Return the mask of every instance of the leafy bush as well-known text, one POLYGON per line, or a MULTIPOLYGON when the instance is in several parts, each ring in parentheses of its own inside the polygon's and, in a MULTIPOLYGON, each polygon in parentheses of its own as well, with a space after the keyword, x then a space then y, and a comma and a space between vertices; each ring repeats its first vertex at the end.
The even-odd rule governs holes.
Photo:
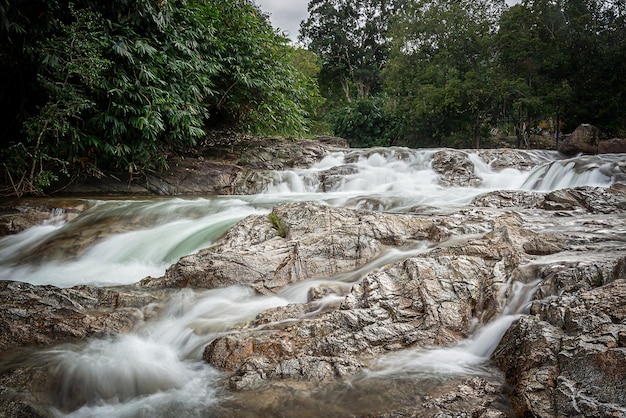
POLYGON ((60 0, 19 2, 0 0, 0 70, 7 75, 2 81, 4 94, 0 95, 0 109, 10 123, 0 133, 3 146, 0 152, 5 175, 13 185, 13 192, 37 192, 59 174, 79 171, 97 175, 102 169, 124 170, 132 174, 165 167, 168 154, 193 147, 209 125, 225 115, 231 127, 255 133, 276 133, 299 134, 305 131, 305 105, 312 98, 305 78, 291 63, 292 49, 285 38, 274 31, 268 20, 251 0, 170 0, 166 1, 138 0, 79 0, 69 4, 60 0))
POLYGON ((391 112, 385 109, 386 98, 379 96, 373 98, 360 100, 350 103, 344 107, 333 112, 331 116, 333 130, 335 134, 348 140, 351 147, 358 147, 390 146, 395 144, 399 131, 398 117, 391 112))

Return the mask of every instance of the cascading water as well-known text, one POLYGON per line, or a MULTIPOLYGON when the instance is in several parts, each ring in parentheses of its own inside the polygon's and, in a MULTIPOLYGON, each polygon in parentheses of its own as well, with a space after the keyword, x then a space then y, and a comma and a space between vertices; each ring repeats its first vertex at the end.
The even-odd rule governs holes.
POLYGON ((512 289, 510 298, 508 298, 500 316, 477 331, 467 339, 454 346, 427 350, 406 350, 386 356, 380 359, 373 370, 365 372, 365 375, 377 378, 383 377, 387 378, 412 376, 413 378, 426 375, 474 375, 484 373, 482 367, 489 359, 495 350, 503 335, 513 322, 528 310, 530 302, 540 282, 536 280, 526 284, 515 282, 511 284, 512 289))
MULTIPOLYGON (((69 287, 81 284, 109 286, 135 283, 148 275, 158 277, 180 257, 212 245, 236 222, 251 214, 265 214, 277 203, 314 200, 334 205, 399 212, 424 207, 443 209, 465 205, 482 193, 498 189, 546 191, 581 185, 606 186, 615 181, 624 156, 560 160, 556 153, 536 153, 537 167, 529 171, 510 169, 496 172, 476 154, 469 153, 475 167, 474 174, 483 181, 479 187, 441 187, 430 163, 436 150, 393 149, 337 151, 308 169, 273 173, 267 192, 254 196, 90 201, 90 208, 72 221, 58 220, 0 239, 0 279, 69 287)), ((113 416, 117 417, 216 416, 213 408, 226 396, 218 383, 221 373, 201 361, 202 351, 212 340, 269 308, 306 301, 306 292, 321 281, 292 284, 278 296, 262 296, 240 287, 202 291, 182 290, 171 298, 158 317, 144 322, 132 334, 87 342, 82 345, 59 346, 40 355, 51 371, 53 414, 60 417, 113 416)), ((478 373, 508 327, 521 314, 532 293, 529 286, 512 291, 523 301, 458 346, 435 350, 407 351, 385 357, 359 380, 397 374, 447 374, 478 373)), ((417 248, 405 252, 393 251, 352 273, 322 280, 350 286, 368 273, 389 263, 418 254, 426 248, 417 248)), ((323 303, 339 303, 340 299, 334 298, 323 303)))

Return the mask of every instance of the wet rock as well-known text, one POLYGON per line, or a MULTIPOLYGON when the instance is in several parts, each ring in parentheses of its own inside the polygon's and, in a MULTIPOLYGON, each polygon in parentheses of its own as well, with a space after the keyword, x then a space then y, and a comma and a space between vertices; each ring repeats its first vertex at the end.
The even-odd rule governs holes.
POLYGON ((527 191, 494 191, 479 196, 473 199, 471 203, 472 206, 480 207, 501 208, 521 207, 522 208, 535 207, 545 201, 545 197, 542 193, 527 191))
POLYGON ((249 216, 231 229, 218 246, 183 258, 168 270, 163 278, 147 278, 140 283, 145 287, 188 286, 212 288, 238 284, 248 285, 263 293, 274 292, 287 284, 313 277, 326 277, 354 269, 378 257, 386 246, 413 246, 422 241, 441 241, 446 234, 432 222, 412 215, 384 213, 335 208, 317 203, 308 202, 287 204, 275 207, 273 212, 289 231, 284 238, 279 236, 268 216, 249 216))
POLYGON ((449 187, 452 186, 477 186, 481 184, 481 179, 474 174, 474 165, 466 152, 457 150, 447 149, 435 153, 432 158, 432 169, 439 174, 439 183, 443 186, 449 187))
POLYGON ((356 166, 352 165, 344 165, 338 166, 322 171, 319 175, 320 183, 319 191, 324 192, 331 192, 338 185, 345 181, 345 176, 353 175, 359 172, 359 170, 356 166))
POLYGON ((237 391, 225 402, 218 415, 229 418, 245 416, 247 411, 258 411, 258 416, 279 416, 287 418, 350 417, 367 418, 434 417, 486 417, 502 418, 511 416, 510 410, 502 396, 501 384, 498 380, 475 376, 446 380, 410 378, 386 380, 378 379, 373 380, 361 379, 357 376, 348 383, 337 381, 325 381, 321 383, 313 383, 291 380, 273 381, 254 391, 237 391))
POLYGON ((233 183, 240 174, 241 169, 235 165, 208 160, 202 157, 194 158, 176 157, 168 162, 169 168, 165 171, 146 175, 144 182, 141 184, 150 194, 167 195, 203 194, 207 193, 216 194, 223 194, 232 193, 233 183))
POLYGON ((10 200, 3 202, 0 206, 0 237, 18 233, 35 225, 50 224, 69 221, 75 218, 90 206, 85 202, 69 201, 61 199, 50 199, 42 200, 34 199, 28 199, 10 200))
POLYGON ((24 349, 22 353, 0 353, 0 418, 46 418, 50 417, 49 411, 43 406, 46 402, 45 391, 48 377, 46 371, 40 368, 25 367, 35 356, 35 354, 24 349))
POLYGON ((593 213, 612 213, 626 210, 626 186, 619 184, 615 184, 608 188, 581 187, 577 188, 557 190, 546 194, 544 202, 539 205, 540 208, 547 210, 577 210, 581 209, 593 213))
POLYGON ((626 153, 626 138, 612 138, 612 139, 600 141, 598 145, 598 153, 602 154, 611 153, 626 153))
POLYGON ((260 193, 267 189, 267 187, 271 185, 271 172, 266 170, 257 170, 245 168, 244 169, 238 170, 231 180, 228 186, 229 194, 239 194, 243 195, 260 193))
POLYGON ((267 171, 307 167, 319 161, 331 151, 348 148, 347 142, 341 138, 329 137, 320 137, 312 140, 306 139, 294 140, 282 137, 254 137, 236 134, 230 135, 225 134, 214 138, 208 138, 204 148, 199 145, 193 154, 174 156, 168 160, 167 170, 148 174, 141 178, 129 177, 128 173, 117 173, 99 178, 92 177, 73 183, 64 189, 64 193, 75 194, 124 194, 143 195, 147 194, 168 195, 212 194, 248 194, 261 192, 267 184, 260 172, 267 171))
POLYGON ((537 236, 527 241, 523 244, 523 248, 526 253, 530 255, 548 255, 557 253, 562 251, 563 247, 561 244, 562 237, 555 235, 550 235, 544 234, 541 236, 537 236))
POLYGON ((422 404, 426 411, 420 412, 420 416, 429 416, 441 418, 448 417, 464 417, 462 416, 481 418, 506 418, 510 416, 510 411, 502 398, 502 388, 500 384, 481 377, 472 377, 437 389, 434 393, 428 396, 422 404))
POLYGON ((479 196, 472 201, 471 205, 477 207, 504 208, 536 208, 551 211, 578 211, 609 214, 626 210, 626 185, 616 183, 607 188, 593 187, 582 187, 563 189, 550 192, 510 191, 495 191, 479 196))
POLYGON ((66 340, 109 335, 128 332, 144 317, 142 311, 138 308, 156 300, 153 296, 142 293, 136 293, 81 287, 69 289, 63 289, 52 286, 35 286, 20 282, 0 281, 0 352, 14 348, 35 345, 47 345, 66 340))
POLYGON ((599 137, 600 133, 599 129, 592 125, 588 124, 580 124, 572 134, 564 139, 559 147, 559 151, 567 155, 573 155, 581 153, 586 154, 598 154, 598 149, 599 137))
POLYGON ((377 158, 383 156, 386 158, 394 159, 402 161, 407 161, 411 159, 412 152, 408 148, 394 147, 372 147, 374 148, 369 148, 346 153, 344 160, 346 164, 354 164, 365 159, 369 160, 373 158, 377 158))
POLYGON ((433 250, 387 266, 378 272, 371 273, 352 285, 350 292, 337 307, 329 310, 314 310, 318 290, 314 291, 310 302, 275 308, 241 330, 216 339, 205 350, 203 358, 214 366, 233 372, 228 385, 239 390, 253 390, 273 379, 323 380, 346 376, 363 367, 372 356, 408 347, 448 345, 465 337, 476 319, 487 321, 502 310, 504 294, 501 290, 505 289, 511 273, 526 256, 522 256, 524 243, 538 239, 538 234, 520 229, 521 218, 513 215, 504 215, 492 221, 493 231, 479 239, 467 241, 463 244, 433 250), (262 334, 254 330, 261 325, 268 323, 268 317, 274 324, 271 329, 264 327, 262 334))
MULTIPOLYGON (((503 369, 512 388, 512 400, 518 415, 529 415, 541 417, 570 416, 603 417, 623 417, 626 412, 626 344, 626 281, 620 278, 588 290, 575 291, 547 300, 534 302, 530 316, 523 317, 507 332, 494 356, 498 365, 503 369)), ((620 277, 624 258, 615 262, 611 276, 620 277)), ((597 280, 591 277, 585 281, 592 283, 597 280)), ((591 276, 597 273, 592 270, 591 276)))
POLYGON ((570 295, 585 291, 589 291, 595 288, 609 283, 615 280, 616 269, 615 260, 591 261, 574 261, 555 263, 542 267, 535 273, 536 277, 541 278, 541 283, 537 292, 537 299, 540 300, 544 299, 549 300, 560 294, 566 294, 570 295))
POLYGON ((512 168, 520 170, 529 170, 537 166, 537 162, 532 159, 524 150, 520 150, 504 148, 498 149, 482 149, 476 151, 481 158, 494 171, 500 171, 507 168, 512 168))
POLYGON ((322 285, 310 288, 308 292, 308 301, 315 301, 329 297, 327 296, 344 297, 349 294, 350 286, 340 284, 336 283, 330 283, 326 284, 322 284, 322 285))

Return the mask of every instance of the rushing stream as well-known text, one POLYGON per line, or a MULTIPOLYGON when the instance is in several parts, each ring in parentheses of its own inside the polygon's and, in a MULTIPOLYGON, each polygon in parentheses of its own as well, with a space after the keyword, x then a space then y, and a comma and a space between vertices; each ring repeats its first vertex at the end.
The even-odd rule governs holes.
MULTIPOLYGON (((333 153, 314 166, 306 169, 274 173, 266 193, 250 196, 211 196, 180 198, 85 199, 89 208, 71 221, 61 213, 51 214, 49 222, 0 239, 0 279, 63 287, 80 285, 115 286, 135 283, 147 276, 158 277, 180 257, 214 245, 229 228, 248 215, 268 213, 278 203, 316 200, 332 205, 395 212, 417 211, 442 212, 466 205, 475 197, 492 190, 526 190, 547 191, 576 186, 607 186, 615 181, 616 166, 624 161, 624 155, 565 159, 555 153, 543 151, 529 152, 537 166, 526 171, 510 168, 497 172, 476 154, 469 156, 475 166, 475 175, 483 181, 479 187, 441 187, 430 164, 435 150, 390 149, 386 150, 357 150, 333 153)), ((57 347, 37 353, 38 359, 50 369, 54 387, 52 414, 58 416, 83 417, 119 417, 220 416, 220 405, 231 395, 217 383, 222 374, 201 360, 203 349, 212 340, 269 308, 305 302, 308 289, 323 282, 351 285, 358 282, 369 272, 424 251, 426 246, 405 250, 391 250, 357 271, 320 280, 294 284, 275 296, 263 296, 243 287, 202 290, 183 289, 170 298, 155 317, 142 322, 131 334, 57 347)), ((342 413, 350 413, 349 397, 359 403, 383 380, 407 379, 413 382, 444 378, 448 375, 477 375, 495 372, 487 361, 509 325, 526 310, 537 283, 526 285, 511 283, 511 295, 502 315, 456 346, 429 350, 402 350, 384 357, 343 385, 345 392, 335 389, 333 401, 342 413)), ((332 296, 321 304, 338 304, 342 298, 332 296)), ((316 409, 329 400, 328 396, 319 394, 316 409)), ((545 224, 546 229, 559 227, 545 224)))

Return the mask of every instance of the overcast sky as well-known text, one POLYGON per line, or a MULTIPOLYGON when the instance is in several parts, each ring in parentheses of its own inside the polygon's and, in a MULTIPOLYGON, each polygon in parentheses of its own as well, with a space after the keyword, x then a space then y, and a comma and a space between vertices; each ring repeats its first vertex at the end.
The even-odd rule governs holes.
POLYGON ((262 10, 266 12, 270 15, 270 19, 273 26, 287 32, 291 40, 295 42, 298 37, 300 22, 307 18, 308 11, 307 11, 309 0, 255 0, 262 10))
MULTIPOLYGON (((270 15, 270 20, 274 27, 282 30, 288 33, 289 38, 294 42, 296 41, 299 33, 300 22, 306 19, 308 14, 308 6, 309 0, 255 0, 262 10, 266 12, 270 15)), ((507 4, 511 5, 516 3, 520 0, 507 0, 507 4)))

